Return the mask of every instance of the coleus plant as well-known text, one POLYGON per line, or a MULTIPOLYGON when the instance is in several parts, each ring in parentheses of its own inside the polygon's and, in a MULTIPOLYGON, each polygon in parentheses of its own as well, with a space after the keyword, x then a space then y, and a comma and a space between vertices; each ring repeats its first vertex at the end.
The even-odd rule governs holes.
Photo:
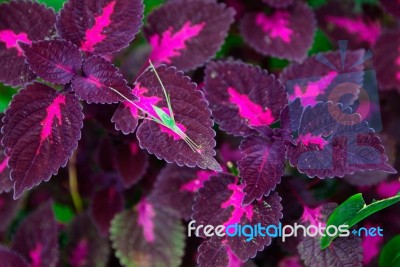
MULTIPOLYGON (((312 44, 317 22, 313 10, 303 1, 264 1, 270 11, 246 12, 239 20, 239 31, 248 45, 262 54, 294 61, 278 77, 259 67, 233 59, 210 61, 221 47, 234 20, 235 10, 213 0, 170 0, 147 16, 143 32, 151 48, 146 61, 135 79, 129 83, 111 60, 123 49, 129 46, 142 26, 144 8, 141 0, 68 0, 57 14, 53 10, 33 1, 14 1, 0 4, 0 64, 5 67, 0 71, 0 82, 21 88, 12 100, 2 119, 2 144, 4 148, 0 160, 0 192, 14 190, 14 199, 18 200, 24 193, 55 175, 68 164, 71 195, 78 214, 64 231, 69 237, 60 257, 57 245, 57 230, 51 202, 47 202, 25 220, 18 228, 12 248, 0 247, 0 253, 10 266, 57 266, 59 259, 71 266, 105 266, 111 251, 107 241, 108 234, 115 254, 122 266, 180 266, 185 246, 183 220, 193 219, 198 224, 217 226, 235 224, 278 224, 285 219, 284 200, 276 190, 287 168, 312 178, 344 177, 359 171, 397 172, 389 163, 380 139, 364 119, 355 111, 360 86, 364 83, 363 63, 369 56, 364 50, 351 50, 345 55, 337 50, 306 58, 312 44), (105 149, 107 154, 106 164, 99 164, 103 172, 92 176, 88 191, 89 209, 85 211, 76 184, 85 185, 76 171, 80 154, 89 144, 85 137, 84 119, 93 116, 89 111, 94 105, 108 111, 115 135, 105 149), (240 159, 236 162, 225 162, 218 154, 215 122, 219 130, 240 139, 240 159), (204 83, 197 85, 185 72, 197 70, 204 65, 204 83), (138 183, 144 183, 145 175, 152 188, 141 184, 143 194, 131 199, 126 195, 138 183), (168 163, 159 174, 150 170, 157 166, 149 154, 168 163), (332 95, 338 88, 344 90, 342 98, 332 95), (341 86, 352 82, 353 87, 341 86)), ((272 238, 258 236, 248 243, 244 237, 214 237, 204 240, 198 248, 197 262, 199 266, 251 266, 254 257, 272 243, 272 238)), ((363 260, 361 238, 336 239, 328 250, 321 250, 318 238, 307 237, 299 241, 295 259, 302 259, 307 266, 331 266, 332 257, 336 267, 349 262, 358 267, 363 260), (337 256, 348 253, 344 259, 337 256)), ((303 223, 325 223, 333 206, 325 203, 313 209, 304 204, 303 223)), ((383 41, 376 37, 373 41, 361 39, 358 43, 379 46, 383 41)), ((7 198, 7 214, 14 214, 15 208, 7 198)))

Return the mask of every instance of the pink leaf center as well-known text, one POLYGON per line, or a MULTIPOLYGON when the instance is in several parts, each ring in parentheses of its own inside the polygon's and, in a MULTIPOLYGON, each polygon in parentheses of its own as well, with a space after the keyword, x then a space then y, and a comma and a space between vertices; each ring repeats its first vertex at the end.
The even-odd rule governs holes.
POLYGON ((310 225, 318 226, 318 224, 321 224, 321 226, 325 227, 325 224, 326 223, 322 222, 321 206, 318 207, 313 209, 306 206, 303 206, 304 210, 302 215, 301 217, 301 221, 310 223, 310 225))
POLYGON ((31 263, 30 267, 40 267, 41 265, 41 256, 43 248, 43 245, 39 243, 38 243, 35 248, 35 249, 29 252, 30 260, 31 258, 31 263))
POLYGON ((329 142, 324 139, 323 137, 319 136, 314 136, 310 134, 312 133, 307 133, 306 135, 300 136, 297 138, 306 146, 308 146, 312 144, 316 144, 321 149, 323 149, 329 142))
POLYGON ((16 48, 18 56, 22 56, 23 52, 19 45, 18 46, 18 41, 29 44, 33 43, 32 42, 28 37, 26 33, 21 33, 17 34, 11 30, 1 30, 0 33, 0 42, 6 43, 5 44, 7 49, 14 48, 16 48))
POLYGON ((268 34, 270 38, 274 39, 278 38, 282 40, 283 42, 287 43, 291 43, 291 38, 293 34, 293 30, 289 26, 289 22, 290 14, 286 11, 277 11, 270 16, 267 16, 263 13, 258 13, 255 18, 256 22, 256 25, 260 26, 264 32, 268 34))
MULTIPOLYGON (((380 246, 384 240, 382 239, 384 238, 378 235, 374 236, 367 235, 365 236, 364 236, 362 241, 363 253, 363 262, 365 265, 369 264, 372 260, 374 258, 379 254, 380 250, 380 246)), ((367 224, 369 225, 364 226, 368 229, 374 226, 367 224)))
POLYGON ((376 42, 381 32, 381 28, 378 23, 368 22, 364 22, 360 16, 354 19, 345 17, 326 16, 326 21, 344 29, 350 33, 358 36, 360 40, 365 41, 372 45, 376 42))
POLYGON ((307 106, 309 105, 313 107, 317 104, 317 96, 323 94, 328 87, 337 76, 338 73, 335 71, 330 71, 327 75, 322 77, 318 80, 314 82, 309 82, 305 88, 304 92, 302 87, 296 84, 294 87, 294 93, 290 96, 290 100, 292 101, 297 98, 301 98, 302 102, 302 105, 306 107, 307 106))
POLYGON ((241 218, 245 215, 247 219, 251 221, 253 216, 253 205, 248 205, 244 207, 242 207, 242 203, 245 196, 245 194, 243 191, 244 185, 229 184, 228 187, 233 192, 229 199, 226 202, 222 203, 221 208, 225 209, 229 207, 233 207, 233 210, 230 218, 223 224, 226 226, 240 222, 241 218))
POLYGON ((0 173, 2 173, 7 167, 8 162, 9 158, 10 157, 5 157, 1 163, 0 164, 0 173))
POLYGON ((192 193, 196 192, 201 188, 203 187, 204 182, 209 180, 211 176, 215 174, 215 172, 200 170, 202 171, 198 171, 196 175, 196 179, 194 179, 191 181, 186 183, 181 186, 180 191, 185 191, 192 192, 192 193))
POLYGON ((395 196, 396 194, 400 192, 400 181, 398 181, 394 180, 394 181, 383 182, 378 185, 377 190, 378 195, 382 197, 383 198, 387 198, 395 196))
POLYGON ((145 199, 144 199, 139 202, 137 206, 138 218, 138 224, 142 227, 145 240, 149 243, 153 243, 155 239, 154 230, 154 224, 153 220, 155 216, 155 213, 152 205, 145 199))
POLYGON ((239 115, 243 118, 247 119, 250 126, 254 126, 269 125, 274 122, 274 118, 270 109, 266 108, 265 110, 259 105, 251 101, 249 97, 246 95, 238 93, 235 89, 231 87, 227 89, 230 96, 229 101, 237 106, 239 110, 239 115))
MULTIPOLYGON (((395 64, 396 62, 397 68, 400 68, 400 54, 396 59, 395 64)), ((400 71, 397 71, 396 76, 396 78, 399 82, 400 80, 400 71)), ((400 46, 398 49, 398 53, 400 53, 400 46)))
POLYGON ((54 118, 57 118, 58 124, 59 125, 63 124, 62 123, 61 104, 65 105, 66 103, 66 97, 63 95, 59 95, 54 99, 53 103, 49 106, 48 106, 46 110, 47 114, 45 118, 41 123, 43 127, 41 134, 41 140, 42 142, 48 138, 50 135, 51 137, 53 122, 54 122, 54 118))
POLYGON ((180 56, 182 50, 186 49, 186 42, 194 37, 198 36, 206 24, 205 22, 193 25, 192 26, 190 20, 183 25, 184 26, 173 34, 173 27, 170 27, 160 36, 156 34, 150 37, 150 43, 153 49, 149 58, 156 63, 154 64, 166 63, 170 64, 173 57, 180 56))
POLYGON ((96 17, 94 25, 89 29, 86 31, 85 40, 81 45, 81 50, 89 52, 93 52, 94 48, 95 45, 102 42, 107 37, 104 33, 104 29, 110 25, 111 23, 111 15, 113 14, 116 1, 111 1, 103 8, 102 13, 102 14, 96 17))

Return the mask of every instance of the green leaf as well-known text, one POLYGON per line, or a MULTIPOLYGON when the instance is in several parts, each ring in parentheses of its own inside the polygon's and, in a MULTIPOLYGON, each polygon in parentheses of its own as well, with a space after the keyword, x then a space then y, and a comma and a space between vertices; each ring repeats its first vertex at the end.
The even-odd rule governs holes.
POLYGON ((52 207, 55 215, 56 221, 61 223, 66 224, 70 222, 74 217, 75 215, 73 210, 68 206, 60 203, 54 202, 52 207))
MULTIPOLYGON (((393 197, 377 201, 373 201, 370 205, 366 205, 361 193, 352 196, 345 201, 334 210, 330 216, 327 222, 326 227, 333 225, 337 227, 341 225, 348 225, 349 228, 353 226, 369 216, 400 201, 400 193, 393 197)), ((330 244, 338 235, 332 236, 324 235, 321 240, 321 248, 323 249, 327 248, 330 244)))
POLYGON ((397 235, 397 236, 393 238, 388 242, 386 244, 383 248, 380 254, 379 259, 379 265, 380 267, 393 266, 400 266, 400 254, 399 250, 400 246, 400 235, 397 235))

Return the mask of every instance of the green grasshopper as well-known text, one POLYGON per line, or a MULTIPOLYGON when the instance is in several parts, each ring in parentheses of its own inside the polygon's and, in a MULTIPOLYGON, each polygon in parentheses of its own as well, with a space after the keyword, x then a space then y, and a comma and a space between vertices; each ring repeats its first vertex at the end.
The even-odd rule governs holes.
POLYGON ((176 123, 170 99, 170 95, 167 92, 153 64, 149 59, 150 67, 154 72, 163 90, 164 95, 167 103, 170 116, 162 109, 154 105, 152 105, 153 110, 155 111, 159 118, 156 117, 151 114, 137 105, 132 101, 112 87, 109 88, 130 103, 147 115, 147 117, 139 117, 142 119, 148 119, 155 122, 160 124, 169 129, 175 133, 188 144, 189 147, 195 152, 201 154, 201 145, 198 145, 191 139, 180 129, 176 123))

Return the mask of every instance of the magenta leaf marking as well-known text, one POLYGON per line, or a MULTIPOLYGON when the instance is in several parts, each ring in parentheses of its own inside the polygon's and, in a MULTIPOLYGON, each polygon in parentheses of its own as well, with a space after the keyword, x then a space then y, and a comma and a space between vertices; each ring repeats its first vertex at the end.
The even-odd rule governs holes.
POLYGON ((7 155, 2 161, 0 164, 0 173, 1 173, 5 170, 6 170, 9 159, 9 158, 7 155))
MULTIPOLYGON (((396 62, 397 67, 400 68, 400 55, 399 55, 396 59, 395 64, 396 62)), ((396 78, 399 82, 400 80, 400 71, 397 71, 396 74, 396 78)), ((398 49, 398 53, 400 54, 400 47, 398 49)))
MULTIPOLYGON (((152 106, 156 106, 158 102, 162 101, 161 97, 155 96, 145 96, 145 95, 149 90, 146 88, 140 85, 140 83, 137 83, 133 89, 132 92, 138 99, 139 100, 135 101, 136 106, 137 106, 154 117, 158 117, 157 113, 155 111, 152 106)), ((136 110, 135 112, 132 107, 131 112, 133 110, 132 115, 137 114, 138 114, 137 108, 135 106, 136 110)), ((132 104, 129 105, 133 106, 132 104)))
POLYGON ((337 77, 338 73, 335 71, 330 71, 329 73, 320 79, 316 81, 308 83, 304 90, 303 91, 302 87, 297 84, 294 86, 294 91, 292 95, 290 95, 290 100, 292 101, 297 98, 301 98, 302 102, 302 105, 305 107, 309 105, 314 106, 318 103, 317 96, 321 95, 325 93, 325 91, 335 78, 337 77))
POLYGON ((209 180, 211 176, 216 174, 216 172, 201 170, 196 173, 196 179, 193 180, 186 183, 181 186, 180 190, 182 191, 186 191, 194 193, 198 191, 203 185, 204 182, 209 180))
POLYGON ((183 25, 181 29, 173 33, 173 28, 169 27, 161 36, 155 34, 150 37, 150 43, 153 48, 151 53, 150 58, 155 64, 166 63, 171 64, 171 58, 181 55, 180 51, 186 48, 185 43, 194 37, 198 36, 206 24, 205 22, 200 23, 193 25, 188 21, 183 25))
POLYGON ((377 193, 380 197, 385 198, 393 197, 394 196, 398 193, 400 192, 400 181, 394 180, 392 181, 388 181, 380 183, 377 188, 377 193))
POLYGON ((271 110, 267 108, 264 110, 260 105, 253 103, 247 95, 238 93, 235 89, 231 87, 227 89, 230 96, 229 101, 236 105, 238 107, 240 116, 249 120, 249 125, 254 126, 269 125, 275 121, 275 119, 272 114, 271 110))
POLYGON ((56 118, 57 120, 56 125, 57 125, 61 126, 62 124, 61 105, 65 105, 66 104, 65 99, 66 101, 66 97, 63 95, 59 95, 54 99, 53 103, 49 105, 46 109, 47 114, 45 118, 41 123, 43 127, 41 134, 41 141, 43 141, 47 139, 52 134, 53 128, 54 119, 56 118))
POLYGON ((14 48, 16 48, 18 56, 22 56, 23 52, 21 48, 18 43, 19 42, 28 43, 26 44, 31 44, 32 42, 28 37, 26 33, 22 33, 16 34, 14 31, 10 30, 4 30, 0 31, 0 42, 6 43, 5 44, 7 49, 14 48))
POLYGON ((294 32, 289 26, 289 20, 290 14, 285 11, 276 11, 274 14, 268 17, 263 13, 258 13, 255 18, 256 22, 256 25, 260 26, 263 30, 266 33, 273 39, 279 38, 286 43, 291 43, 291 37, 294 32))
MULTIPOLYGON (((174 140, 178 140, 182 139, 176 132, 169 128, 163 125, 159 124, 159 125, 161 132, 167 133, 169 136, 173 137, 174 140)), ((186 127, 182 124, 178 122, 176 122, 176 126, 184 133, 186 132, 186 127)), ((171 116, 170 112, 169 112, 168 108, 163 108, 161 109, 165 111, 164 112, 170 116, 171 116)), ((157 115, 156 118, 158 118, 160 120, 162 119, 157 115)))
POLYGON ((306 206, 303 206, 304 211, 301 217, 301 221, 305 223, 310 223, 308 224, 318 226, 319 223, 323 223, 324 225, 326 224, 322 221, 323 217, 321 213, 322 206, 319 206, 313 209, 306 206))
POLYGON ((330 16, 328 15, 326 19, 328 23, 331 23, 348 31, 349 33, 357 35, 363 41, 365 41, 371 45, 375 43, 379 36, 381 32, 381 28, 378 23, 368 22, 364 22, 361 17, 354 18, 330 16))
MULTIPOLYGON (((226 251, 228 258, 228 267, 241 267, 243 263, 233 252, 229 246, 228 244, 227 246, 225 246, 226 251)), ((224 241, 226 241, 225 239, 224 241)))
POLYGON ((130 151, 132 155, 136 155, 139 151, 139 148, 136 142, 131 142, 129 145, 130 151))
MULTIPOLYGON (((384 240, 382 236, 377 235, 375 236, 367 235, 365 236, 364 236, 362 241, 363 253, 363 262, 366 266, 367 265, 378 255, 380 251, 380 247, 382 244, 384 240)), ((377 227, 367 223, 364 227, 368 229, 372 227, 377 227)))
POLYGON ((90 52, 94 51, 94 46, 99 43, 101 43, 105 38, 106 40, 107 36, 103 34, 104 29, 111 24, 111 15, 113 14, 116 1, 112 1, 107 4, 102 10, 102 14, 98 16, 95 18, 95 22, 92 28, 86 31, 85 40, 81 45, 81 50, 85 51, 90 52))
POLYGON ((31 266, 29 267, 40 267, 41 265, 41 254, 43 249, 43 245, 39 243, 38 243, 35 248, 34 250, 30 251, 29 256, 30 254, 31 262, 31 266))
POLYGON ((245 196, 245 194, 243 191, 244 185, 230 184, 229 183, 228 188, 229 190, 233 191, 232 195, 231 195, 230 199, 221 204, 221 208, 225 209, 229 207, 233 207, 234 209, 228 221, 223 224, 227 226, 231 224, 239 223, 243 215, 245 215, 248 220, 251 221, 253 216, 253 206, 251 205, 247 205, 246 207, 242 207, 242 203, 245 196))
POLYGON ((137 204, 138 220, 138 224, 142 227, 145 240, 149 243, 153 243, 155 241, 154 228, 154 224, 153 219, 154 221, 155 213, 153 207, 154 206, 145 199, 143 199, 137 204))
POLYGON ((330 143, 321 136, 314 136, 310 133, 308 133, 304 135, 300 135, 298 138, 298 140, 304 144, 306 146, 308 146, 312 144, 316 144, 320 149, 323 149, 325 146, 326 145, 330 143))
POLYGON ((72 252, 71 257, 69 261, 72 266, 75 267, 81 267, 85 266, 87 257, 88 257, 89 251, 88 239, 84 238, 83 239, 79 241, 79 242, 72 252))

